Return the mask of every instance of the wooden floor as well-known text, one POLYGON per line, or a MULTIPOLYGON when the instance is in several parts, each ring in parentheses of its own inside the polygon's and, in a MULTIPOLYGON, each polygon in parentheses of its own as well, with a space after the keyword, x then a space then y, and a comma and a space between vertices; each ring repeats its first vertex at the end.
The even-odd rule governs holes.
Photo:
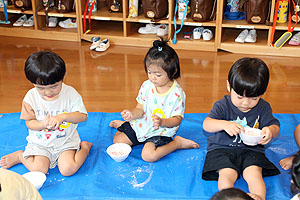
MULTIPOLYGON (((64 82, 76 88, 82 94, 86 107, 89 112, 119 112, 125 108, 133 108, 136 104, 135 100, 139 88, 142 82, 147 79, 143 65, 143 60, 148 48, 116 46, 112 45, 107 51, 102 53, 89 50, 90 43, 86 42, 79 43, 17 38, 0 36, 0 113, 16 112, 20 112, 21 104, 23 98, 26 93, 33 85, 25 78, 24 71, 24 62, 31 53, 38 51, 47 49, 56 52, 64 59, 67 64, 67 74, 64 82)), ((213 53, 209 52, 185 51, 177 51, 180 58, 182 76, 179 81, 187 95, 186 112, 191 113, 209 112, 214 102, 227 94, 226 85, 226 79, 228 71, 235 60, 248 55, 236 54, 232 54, 224 52, 213 53)), ((271 73, 271 77, 268 89, 263 98, 270 102, 274 113, 300 113, 300 58, 262 56, 258 56, 268 64, 271 73)))

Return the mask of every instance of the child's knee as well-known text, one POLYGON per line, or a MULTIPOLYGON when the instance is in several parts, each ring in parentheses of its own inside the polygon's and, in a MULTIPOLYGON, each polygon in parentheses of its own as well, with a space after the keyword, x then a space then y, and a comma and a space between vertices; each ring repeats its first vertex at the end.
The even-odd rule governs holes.
POLYGON ((77 170, 76 169, 74 166, 75 165, 69 164, 65 164, 61 166, 59 166, 59 170, 62 175, 65 176, 71 176, 76 173, 77 170))
POLYGON ((147 162, 154 162, 158 160, 157 156, 155 152, 143 151, 142 154, 142 159, 147 162))

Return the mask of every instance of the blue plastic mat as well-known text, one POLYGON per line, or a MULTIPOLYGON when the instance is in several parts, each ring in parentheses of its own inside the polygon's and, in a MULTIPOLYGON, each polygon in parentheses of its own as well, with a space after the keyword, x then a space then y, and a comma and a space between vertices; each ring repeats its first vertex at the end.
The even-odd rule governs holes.
MULTIPOLYGON (((206 153, 206 137, 203 133, 202 127, 202 123, 207 114, 195 113, 197 114, 186 114, 181 126, 177 134, 200 143, 200 149, 178 150, 168 155, 155 163, 148 163, 142 160, 141 155, 142 145, 134 147, 131 153, 127 159, 120 163, 113 161, 106 153, 106 149, 111 143, 116 130, 108 126, 110 121, 116 119, 121 119, 120 113, 90 113, 86 122, 79 124, 78 130, 81 138, 94 144, 86 161, 78 172, 74 175, 70 177, 65 177, 60 174, 57 168, 49 170, 46 182, 40 190, 41 194, 44 200, 73 199, 157 199, 161 200, 166 199, 199 199, 208 200, 217 190, 217 181, 204 181, 201 177, 202 169, 206 153)), ((280 160, 297 152, 298 148, 293 137, 294 128, 300 123, 300 114, 274 114, 281 121, 281 131, 279 137, 275 139, 266 151, 267 156, 281 171, 281 175, 264 178, 267 188, 267 200, 285 200, 291 198, 290 189, 290 174, 280 168, 279 163, 280 160)), ((27 129, 24 122, 18 118, 21 113, 10 113, 0 115, 0 157, 17 150, 24 150, 26 143, 27 129)), ((19 164, 11 168, 11 170, 22 174, 29 172, 23 165, 19 164)), ((248 191, 247 184, 243 179, 239 179, 235 186, 245 191, 248 191)))

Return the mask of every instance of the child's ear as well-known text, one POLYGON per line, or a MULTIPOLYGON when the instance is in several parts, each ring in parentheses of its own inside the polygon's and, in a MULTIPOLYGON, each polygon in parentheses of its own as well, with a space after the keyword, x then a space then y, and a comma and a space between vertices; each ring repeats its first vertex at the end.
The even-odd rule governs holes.
POLYGON ((226 83, 227 81, 227 88, 228 92, 231 92, 231 88, 229 83, 227 79, 226 83))

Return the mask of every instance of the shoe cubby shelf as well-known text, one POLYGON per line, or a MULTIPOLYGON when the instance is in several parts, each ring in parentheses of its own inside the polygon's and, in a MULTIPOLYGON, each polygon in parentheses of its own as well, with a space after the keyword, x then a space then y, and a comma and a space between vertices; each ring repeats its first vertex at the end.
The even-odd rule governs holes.
MULTIPOLYGON (((97 11, 92 13, 89 20, 89 12, 84 18, 84 11, 87 0, 76 0, 76 12, 66 13, 58 13, 54 10, 49 10, 48 17, 56 17, 60 20, 67 18, 76 18, 78 27, 77 29, 66 29, 58 27, 54 28, 48 28, 44 30, 39 30, 36 24, 32 27, 27 28, 23 27, 15 27, 11 25, 22 14, 34 15, 34 20, 38 20, 39 24, 45 27, 45 11, 41 10, 35 15, 36 10, 40 0, 32 0, 33 9, 24 11, 15 8, 11 4, 8 8, 9 17, 12 21, 11 24, 0 24, 0 35, 5 35, 44 39, 48 39, 80 42, 82 40, 90 41, 91 37, 100 36, 102 40, 107 37, 112 45, 122 45, 146 47, 150 47, 155 39, 159 39, 156 34, 142 34, 138 33, 138 29, 145 26, 149 23, 153 23, 151 19, 144 17, 143 9, 139 8, 138 17, 129 17, 129 0, 122 0, 123 9, 122 12, 109 12, 104 0, 97 0, 97 11), (86 30, 92 29, 87 32, 84 29, 84 19, 86 23, 86 30)), ((272 26, 268 26, 263 24, 249 24, 244 20, 225 20, 223 17, 223 12, 224 5, 227 1, 221 0, 217 0, 216 20, 207 22, 194 22, 188 14, 183 23, 183 28, 177 36, 177 43, 173 45, 172 40, 175 32, 174 23, 176 23, 176 29, 180 28, 182 20, 178 19, 174 20, 174 10, 176 0, 168 0, 169 4, 169 17, 154 22, 157 24, 167 24, 169 33, 165 37, 170 38, 170 45, 176 49, 211 51, 223 50, 234 53, 257 54, 285 56, 300 56, 300 46, 292 46, 285 44, 280 50, 276 49, 270 45, 272 26), (193 32, 193 29, 200 26, 211 30, 213 34, 213 38, 209 41, 198 40, 184 38, 184 32, 193 32), (243 29, 255 29, 257 32, 257 41, 254 43, 236 43, 235 39, 243 29)), ((274 38, 274 42, 289 28, 287 23, 277 24, 274 38)), ((272 0, 272 5, 271 20, 274 15, 274 9, 276 0, 272 0)), ((4 9, 0 7, 0 19, 4 20, 4 9)), ((295 28, 294 32, 300 31, 300 23, 295 28)))

